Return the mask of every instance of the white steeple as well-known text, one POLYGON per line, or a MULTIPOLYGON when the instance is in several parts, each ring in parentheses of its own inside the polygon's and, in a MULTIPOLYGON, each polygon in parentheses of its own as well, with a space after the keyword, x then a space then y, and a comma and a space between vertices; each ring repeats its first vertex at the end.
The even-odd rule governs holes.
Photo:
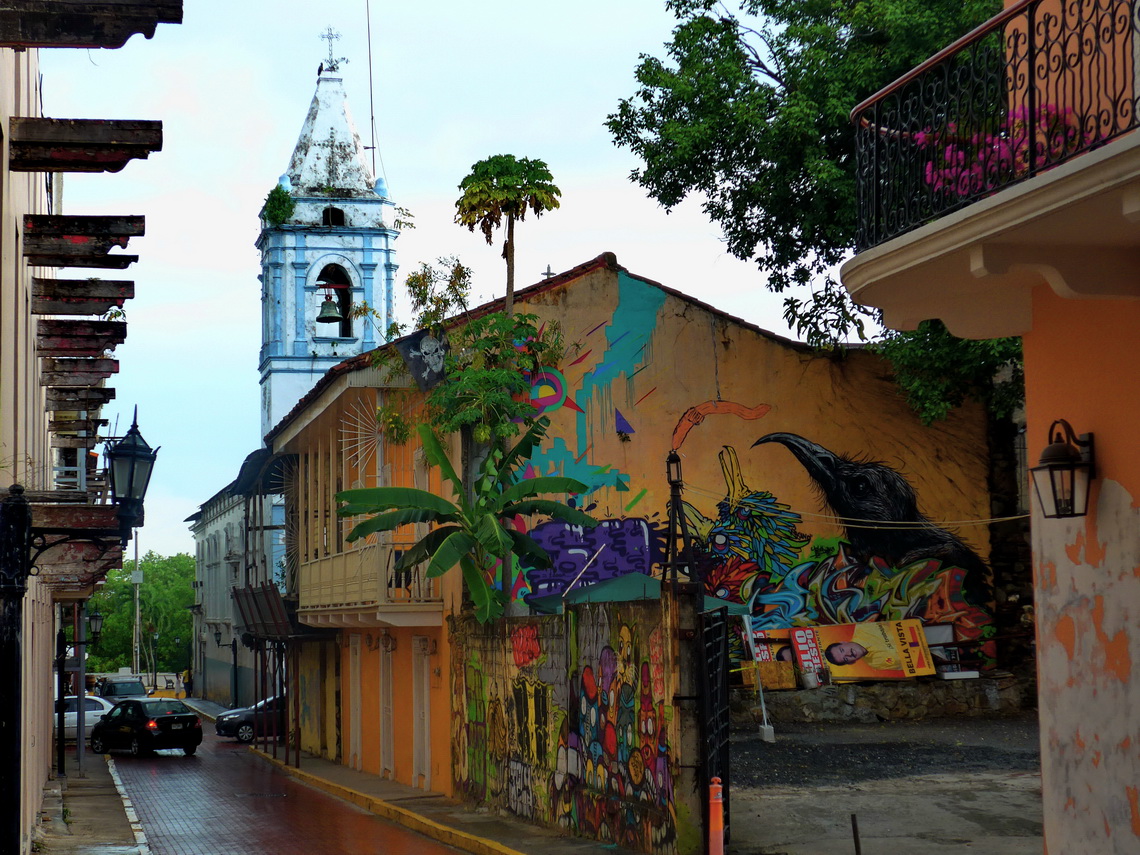
POLYGON ((294 196, 372 197, 376 195, 375 180, 348 106, 338 63, 333 63, 331 68, 326 64, 319 75, 317 87, 286 173, 294 196))

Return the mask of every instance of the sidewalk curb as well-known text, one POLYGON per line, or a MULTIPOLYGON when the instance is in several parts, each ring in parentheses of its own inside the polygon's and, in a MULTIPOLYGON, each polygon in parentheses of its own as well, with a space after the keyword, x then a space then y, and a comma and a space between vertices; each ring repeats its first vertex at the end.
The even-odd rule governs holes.
POLYGON ((494 841, 452 828, 429 819, 417 813, 344 786, 335 784, 291 766, 258 749, 250 747, 250 751, 311 786, 354 804, 385 819, 394 822, 446 844, 477 855, 523 855, 525 854, 494 841))

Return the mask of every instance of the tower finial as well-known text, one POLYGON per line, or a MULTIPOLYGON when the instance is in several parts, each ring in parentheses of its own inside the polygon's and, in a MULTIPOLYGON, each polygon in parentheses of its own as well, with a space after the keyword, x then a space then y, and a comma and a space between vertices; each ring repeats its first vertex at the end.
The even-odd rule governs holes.
POLYGON ((329 45, 329 52, 328 57, 323 65, 323 69, 328 71, 335 72, 339 70, 339 64, 348 62, 347 58, 343 57, 338 58, 333 55, 333 42, 340 39, 341 35, 330 27, 318 37, 328 41, 329 45))

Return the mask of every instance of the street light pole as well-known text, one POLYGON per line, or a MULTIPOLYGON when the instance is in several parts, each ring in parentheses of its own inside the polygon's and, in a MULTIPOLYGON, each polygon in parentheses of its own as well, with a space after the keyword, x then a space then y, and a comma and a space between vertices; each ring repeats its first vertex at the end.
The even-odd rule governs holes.
POLYGON ((31 509, 21 485, 13 484, 0 504, 0 685, 3 689, 0 693, 0 806, 0 852, 22 852, 21 768, 22 764, 22 633, 23 601, 29 569, 29 551, 31 535, 31 509))

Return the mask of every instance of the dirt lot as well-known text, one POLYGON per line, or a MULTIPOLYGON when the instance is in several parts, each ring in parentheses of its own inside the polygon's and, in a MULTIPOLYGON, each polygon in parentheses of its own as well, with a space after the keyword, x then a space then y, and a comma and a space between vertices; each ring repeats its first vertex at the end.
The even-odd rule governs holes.
POLYGON ((950 855, 959 851, 992 855, 1041 855, 1042 845, 1038 730, 1035 712, 1011 718, 942 720, 872 724, 777 724, 775 744, 761 741, 755 726, 741 726, 733 732, 730 854, 737 855, 847 855, 855 852, 851 815, 856 815, 863 855, 950 855))

